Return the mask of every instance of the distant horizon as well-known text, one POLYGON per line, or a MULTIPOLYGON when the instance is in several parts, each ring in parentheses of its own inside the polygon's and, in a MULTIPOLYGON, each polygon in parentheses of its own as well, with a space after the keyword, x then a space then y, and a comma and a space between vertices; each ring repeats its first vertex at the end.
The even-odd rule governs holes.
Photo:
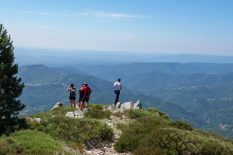
POLYGON ((41 50, 41 52, 49 51, 52 52, 61 52, 65 54, 65 52, 71 53, 72 52, 78 52, 76 53, 83 52, 98 52, 110 54, 121 54, 125 53, 130 54, 137 54, 142 55, 149 54, 155 56, 170 56, 185 55, 189 55, 212 56, 220 56, 226 57, 228 56, 233 57, 233 53, 229 54, 225 54, 220 52, 218 53, 203 53, 205 52, 199 53, 194 53, 176 52, 177 53, 171 52, 162 52, 144 51, 145 52, 132 51, 120 50, 122 51, 112 50, 104 50, 80 49, 73 49, 51 48, 27 47, 19 46, 15 46, 15 51, 18 52, 18 50, 31 50, 29 51, 36 50, 41 50))
POLYGON ((172 54, 144 53, 124 52, 122 51, 118 52, 104 51, 82 50, 71 50, 51 49, 29 48, 19 48, 15 47, 15 54, 16 62, 20 62, 20 65, 40 64, 49 65, 58 65, 58 66, 83 64, 86 65, 100 65, 134 63, 146 63, 167 62, 190 63, 223 63, 233 63, 233 56, 219 55, 197 54, 189 54, 185 53, 181 54, 172 54))

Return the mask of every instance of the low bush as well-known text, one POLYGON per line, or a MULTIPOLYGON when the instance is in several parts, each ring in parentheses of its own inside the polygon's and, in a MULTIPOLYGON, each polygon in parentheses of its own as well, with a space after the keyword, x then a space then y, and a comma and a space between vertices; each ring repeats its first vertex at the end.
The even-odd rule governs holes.
POLYGON ((113 136, 113 132, 112 129, 105 124, 100 121, 96 120, 88 119, 75 119, 64 117, 53 117, 55 118, 51 118, 48 122, 44 122, 39 126, 35 128, 39 130, 49 134, 54 137, 56 137, 69 143, 86 143, 90 141, 112 141, 113 136))
POLYGON ((126 152, 130 151, 134 149, 139 145, 139 141, 145 136, 145 129, 142 125, 142 124, 134 122, 135 123, 131 123, 121 128, 123 132, 123 133, 118 141, 114 146, 117 151, 123 153, 121 152, 126 152))
POLYGON ((175 122, 171 122, 170 125, 176 128, 181 129, 192 131, 193 129, 192 125, 189 124, 185 122, 181 121, 173 121, 175 122))
POLYGON ((146 116, 151 115, 151 113, 147 111, 143 110, 139 110, 141 109, 137 110, 133 110, 127 111, 126 116, 131 119, 138 119, 138 118, 146 116))
POLYGON ((34 118, 38 117, 40 118, 45 122, 46 122, 52 117, 57 116, 55 117, 60 117, 65 116, 65 115, 68 111, 72 111, 76 110, 75 108, 67 107, 60 107, 60 108, 52 110, 47 112, 42 112, 34 115, 31 117, 36 117, 34 118))
POLYGON ((101 105, 90 105, 90 111, 88 111, 85 115, 86 117, 96 119, 106 119, 110 118, 111 112, 109 111, 105 111, 103 110, 103 106, 101 105))
POLYGON ((145 110, 151 113, 151 114, 156 115, 162 118, 169 120, 169 118, 167 114, 156 109, 152 108, 149 108, 145 110))
POLYGON ((200 143, 201 139, 198 135, 195 135, 189 132, 186 132, 182 130, 171 128, 162 128, 153 131, 142 139, 140 144, 141 144, 135 151, 135 154, 137 154, 136 152, 140 152, 141 147, 145 147, 146 146, 148 151, 150 152, 155 149, 162 151, 161 154, 183 154, 181 155, 190 154, 196 154, 197 152, 198 147, 200 143))
POLYGON ((229 146, 225 145, 222 144, 216 141, 211 140, 206 142, 205 142, 202 146, 200 150, 200 154, 207 155, 232 155, 233 153, 233 148, 229 148, 229 146))
POLYGON ((44 133, 36 131, 28 130, 23 130, 13 134, 8 137, 1 137, 0 142, 0 154, 3 155, 14 155, 12 154, 23 155, 49 155, 59 153, 61 153, 61 145, 62 145, 59 141, 44 133))
POLYGON ((166 114, 160 113, 156 110, 150 109, 145 111, 139 110, 135 110, 127 112, 127 116, 135 120, 125 126, 121 126, 122 134, 118 142, 114 146, 117 151, 122 153, 125 152, 131 152, 136 155, 168 155, 166 154, 176 155, 183 154, 181 155, 197 154, 201 154, 205 155, 212 154, 220 154, 227 155, 233 154, 233 146, 232 142, 209 134, 204 134, 197 130, 193 130, 192 126, 188 124, 181 121, 176 121, 172 122, 168 119, 166 114))
POLYGON ((168 126, 168 122, 166 119, 162 118, 155 117, 151 114, 148 112, 146 112, 144 113, 139 110, 137 110, 135 111, 129 112, 130 117, 137 118, 136 120, 126 125, 124 125, 120 127, 123 132, 118 142, 116 143, 115 148, 118 152, 126 152, 131 151, 138 147, 140 145, 141 141, 146 135, 150 135, 150 134, 152 131, 158 129, 156 128, 164 127, 168 126))

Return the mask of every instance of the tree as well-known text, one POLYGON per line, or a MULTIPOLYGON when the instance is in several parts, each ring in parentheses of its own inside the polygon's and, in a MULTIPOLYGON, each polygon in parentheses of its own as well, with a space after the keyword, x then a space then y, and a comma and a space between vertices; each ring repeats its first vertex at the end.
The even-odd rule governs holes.
POLYGON ((6 133, 4 134, 6 134, 10 132, 14 127, 17 123, 18 117, 19 112, 24 109, 25 105, 21 103, 21 101, 17 98, 21 95, 24 85, 21 81, 21 78, 18 78, 16 74, 18 73, 18 65, 14 63, 14 52, 13 54, 14 48, 10 37, 7 33, 7 32, 6 28, 5 30, 2 24, 0 24, 0 134, 6 133))

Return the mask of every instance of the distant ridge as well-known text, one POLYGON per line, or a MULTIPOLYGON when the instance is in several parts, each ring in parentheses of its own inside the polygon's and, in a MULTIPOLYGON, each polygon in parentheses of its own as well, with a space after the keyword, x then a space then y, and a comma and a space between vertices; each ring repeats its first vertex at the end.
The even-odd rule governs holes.
POLYGON ((15 49, 16 60, 22 65, 40 64, 51 65, 58 65, 58 66, 74 64, 84 64, 82 63, 89 64, 119 64, 123 63, 144 62, 177 62, 186 63, 190 62, 211 63, 233 63, 233 56, 229 55, 229 56, 198 54, 167 54, 143 53, 139 53, 119 51, 118 52, 114 51, 99 51, 77 50, 64 50, 42 49, 18 48, 15 49))

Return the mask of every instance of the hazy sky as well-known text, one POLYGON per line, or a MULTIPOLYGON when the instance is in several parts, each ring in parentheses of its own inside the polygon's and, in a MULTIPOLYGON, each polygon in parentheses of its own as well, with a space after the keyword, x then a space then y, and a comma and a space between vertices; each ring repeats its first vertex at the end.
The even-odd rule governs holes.
POLYGON ((5 27, 11 35, 16 47, 68 49, 102 50, 117 51, 151 52, 158 53, 196 53, 233 55, 233 0, 0 0, 0 23, 3 23, 5 27))

